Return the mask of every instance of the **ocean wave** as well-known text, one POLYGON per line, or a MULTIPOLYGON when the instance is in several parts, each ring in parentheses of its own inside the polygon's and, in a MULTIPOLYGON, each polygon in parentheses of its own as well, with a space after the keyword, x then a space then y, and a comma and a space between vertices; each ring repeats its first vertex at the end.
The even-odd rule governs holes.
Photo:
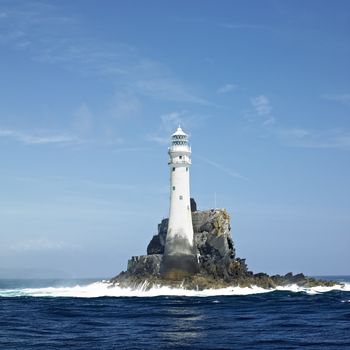
POLYGON ((103 281, 99 281, 86 285, 77 285, 73 287, 57 287, 35 288, 9 289, 0 289, 0 297, 23 297, 27 296, 34 297, 69 297, 86 298, 109 297, 146 297, 169 296, 208 297, 220 296, 249 295, 266 293, 270 293, 276 291, 300 293, 305 293, 309 295, 314 295, 337 290, 338 291, 350 292, 350 282, 343 285, 337 285, 330 287, 315 287, 309 288, 292 285, 270 289, 265 289, 257 286, 247 287, 231 287, 219 289, 193 290, 189 290, 181 288, 174 288, 163 286, 154 286, 150 288, 147 282, 141 285, 137 288, 123 288, 118 286, 114 286, 107 282, 103 281))

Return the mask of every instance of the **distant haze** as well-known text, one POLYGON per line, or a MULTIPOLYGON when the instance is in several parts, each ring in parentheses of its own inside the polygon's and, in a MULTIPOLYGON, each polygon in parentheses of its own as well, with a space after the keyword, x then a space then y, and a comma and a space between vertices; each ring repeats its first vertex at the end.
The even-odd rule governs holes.
POLYGON ((225 207, 231 215, 233 236, 238 256, 246 258, 249 267, 256 272, 264 271, 270 273, 303 272, 314 275, 349 274, 350 253, 350 1, 329 1, 151 1, 12 1, 0 0, 0 277, 110 277, 125 269, 129 256, 143 254, 161 219, 168 215, 169 199, 168 139, 179 123, 189 135, 192 148, 191 193, 200 208, 225 207))

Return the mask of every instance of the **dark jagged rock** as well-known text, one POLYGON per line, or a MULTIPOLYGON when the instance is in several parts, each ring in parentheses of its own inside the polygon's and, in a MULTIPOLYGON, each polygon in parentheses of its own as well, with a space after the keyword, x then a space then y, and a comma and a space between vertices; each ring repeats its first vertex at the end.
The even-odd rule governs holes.
POLYGON ((134 256, 128 261, 128 267, 127 271, 132 274, 137 276, 154 275, 159 275, 160 267, 163 255, 159 254, 152 254, 154 255, 134 256))
POLYGON ((190 198, 190 204, 191 212, 193 212, 197 211, 197 205, 195 200, 193 199, 195 198, 190 198))
POLYGON ((153 236, 148 246, 147 247, 147 253, 148 255, 157 254, 164 254, 164 250, 167 232, 168 226, 168 218, 162 220, 160 224, 158 224, 158 234, 153 236))
MULTIPOLYGON (((322 286, 333 286, 335 282, 318 280, 299 274, 294 275, 290 272, 283 276, 278 275, 270 276, 265 273, 257 273, 249 272, 245 259, 237 258, 231 232, 230 219, 229 215, 225 209, 213 209, 202 211, 193 210, 192 218, 199 271, 194 275, 185 277, 178 281, 165 279, 161 276, 161 268, 168 227, 168 219, 163 219, 158 226, 158 232, 151 240, 147 248, 147 255, 132 257, 128 262, 128 270, 111 279, 111 282, 126 287, 135 286, 146 283, 149 289, 152 285, 165 285, 190 289, 222 288, 232 286, 250 287, 254 285, 264 288, 272 288, 294 284, 305 287, 322 286)), ((191 209, 196 209, 196 203, 191 201, 191 209)))

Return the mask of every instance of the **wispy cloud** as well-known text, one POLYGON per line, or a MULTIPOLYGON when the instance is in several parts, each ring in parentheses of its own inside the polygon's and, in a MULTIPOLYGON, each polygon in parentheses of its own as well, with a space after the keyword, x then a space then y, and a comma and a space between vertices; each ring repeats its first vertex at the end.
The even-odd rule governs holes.
POLYGON ((90 134, 93 128, 94 118, 93 114, 89 107, 86 105, 88 104, 82 103, 75 112, 73 116, 72 126, 74 130, 75 130, 80 134, 85 135, 90 134))
POLYGON ((233 91, 237 89, 238 87, 238 85, 234 84, 226 84, 224 85, 219 88, 218 87, 217 94, 225 94, 233 91))
POLYGON ((296 147, 307 148, 334 149, 350 150, 350 132, 345 131, 341 129, 317 130, 298 128, 273 127, 268 130, 270 134, 271 134, 285 143, 290 146, 296 147))
POLYGON ((180 125, 184 126, 184 118, 187 112, 183 111, 179 112, 175 111, 173 112, 161 115, 160 119, 161 121, 159 128, 159 129, 156 134, 154 134, 148 135, 147 139, 150 141, 161 144, 165 144, 169 143, 169 136, 175 129, 177 127, 180 125))
POLYGON ((220 23, 219 25, 224 28, 233 30, 238 29, 256 29, 260 27, 257 25, 252 24, 228 23, 220 23))
POLYGON ((147 140, 161 144, 169 143, 169 136, 179 125, 186 130, 192 129, 199 126, 203 121, 206 117, 202 115, 192 114, 185 110, 181 111, 175 111, 161 115, 160 118, 160 123, 158 131, 147 136, 147 140))
POLYGON ((150 135, 148 135, 147 138, 148 141, 154 142, 160 144, 168 144, 170 140, 169 136, 150 135))
MULTIPOLYGON (((258 119, 263 117, 263 121, 259 120, 258 126, 264 136, 268 135, 277 139, 287 145, 292 147, 309 148, 337 149, 350 150, 350 132, 339 128, 334 128, 322 130, 310 129, 296 126, 294 127, 288 127, 281 125, 275 117, 271 114, 272 108, 270 100, 264 95, 261 95, 250 99, 258 119)), ((250 118, 250 121, 256 121, 257 119, 250 118)))
POLYGON ((0 43, 25 51, 27 57, 45 64, 54 64, 71 71, 84 75, 94 75, 100 78, 111 80, 116 83, 119 89, 125 96, 120 97, 130 99, 126 101, 121 101, 122 105, 118 114, 132 113, 136 102, 129 100, 140 95, 156 99, 204 105, 211 105, 207 99, 201 96, 191 84, 176 76, 170 69, 160 62, 140 56, 137 49, 129 45, 98 41, 91 38, 88 42, 78 32, 82 25, 83 17, 78 20, 74 17, 59 15, 56 7, 52 4, 47 5, 28 2, 21 5, 0 9, 0 13, 4 14, 3 22, 1 26, 0 43))
POLYGON ((253 111, 246 113, 245 118, 250 121, 253 122, 257 122, 263 126, 263 127, 267 127, 272 125, 275 124, 276 120, 274 116, 272 115, 272 111, 273 109, 270 101, 268 97, 264 95, 258 95, 260 96, 252 97, 250 100, 253 111))
POLYGON ((220 164, 205 157, 198 155, 194 155, 194 158, 198 159, 208 164, 226 174, 230 176, 231 177, 244 180, 247 180, 247 178, 236 171, 234 171, 220 164))
POLYGON ((176 111, 164 114, 160 117, 161 121, 160 129, 168 133, 174 130, 179 124, 186 129, 193 129, 203 124, 208 117, 208 116, 201 114, 192 113, 186 110, 181 111, 176 111))
POLYGON ((275 124, 276 120, 275 117, 274 117, 270 115, 265 119, 263 120, 262 125, 265 126, 269 126, 275 124))
POLYGON ((44 144, 57 144, 64 145, 81 143, 80 139, 74 136, 66 134, 54 133, 46 133, 42 132, 32 133, 8 129, 0 129, 0 138, 9 138, 27 145, 44 144))
POLYGON ((50 240, 47 238, 38 238, 40 239, 36 239, 26 240, 20 241, 10 246, 10 250, 11 250, 18 253, 33 252, 56 251, 62 250, 65 246, 63 242, 61 241, 54 241, 50 240))
POLYGON ((120 91, 116 93, 114 98, 112 102, 111 113, 114 118, 121 119, 125 119, 133 117, 137 115, 141 112, 142 108, 142 104, 139 98, 135 94, 130 91, 120 91))
POLYGON ((204 99, 199 97, 186 86, 186 85, 179 81, 171 78, 163 78, 161 79, 152 79, 136 81, 134 86, 135 86, 138 92, 149 97, 162 99, 172 101, 186 102, 205 105, 211 105, 208 101, 204 99))
POLYGON ((179 125, 184 124, 184 120, 187 113, 186 111, 181 111, 183 112, 173 112, 161 115, 161 124, 162 122, 161 128, 166 131, 170 131, 175 127, 179 125))
POLYGON ((268 98, 264 95, 261 95, 251 98, 251 102, 256 112, 259 116, 262 116, 270 114, 272 110, 272 107, 270 102, 268 98))
POLYGON ((83 184, 96 189, 103 190, 118 190, 116 191, 124 190, 129 191, 135 188, 135 186, 125 184, 113 183, 108 183, 98 182, 91 180, 83 180, 82 182, 83 184))
POLYGON ((322 95, 322 98, 328 100, 338 102, 344 104, 350 104, 350 94, 348 93, 344 94, 333 94, 335 95, 330 94, 322 95))
POLYGON ((116 153, 133 152, 138 152, 142 153, 143 152, 147 152, 152 151, 152 148, 150 147, 121 147, 116 149, 112 152, 116 153))

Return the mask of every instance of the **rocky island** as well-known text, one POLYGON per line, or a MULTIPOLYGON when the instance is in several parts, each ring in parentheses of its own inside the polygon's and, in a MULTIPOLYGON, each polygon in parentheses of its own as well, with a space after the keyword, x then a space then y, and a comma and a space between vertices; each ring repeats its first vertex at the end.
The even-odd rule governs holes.
POLYGON ((300 273, 295 275, 288 273, 283 276, 278 275, 270 276, 265 273, 254 273, 249 270, 245 260, 237 257, 231 233, 230 217, 226 209, 215 209, 199 211, 193 198, 190 198, 190 167, 192 163, 191 156, 192 151, 189 142, 189 137, 180 126, 171 136, 170 146, 168 150, 169 159, 168 163, 170 174, 170 203, 169 218, 162 220, 158 227, 158 232, 151 240, 147 248, 147 255, 135 256, 128 261, 127 271, 121 273, 109 281, 114 285, 136 288, 141 285, 147 288, 154 286, 168 286, 199 290, 211 288, 223 288, 233 286, 247 287, 254 286, 265 288, 272 288, 294 284, 305 287, 322 286, 331 286, 336 283, 323 281, 307 277, 300 273))
POLYGON ((223 288, 233 286, 247 287, 256 286, 268 289, 293 284, 304 287, 325 286, 332 286, 336 283, 331 281, 319 280, 306 276, 301 273, 294 275, 290 272, 284 275, 275 275, 271 276, 265 273, 254 273, 249 270, 245 260, 236 256, 235 248, 231 232, 230 216, 225 209, 197 210, 195 201, 191 197, 191 210, 194 236, 198 265, 198 272, 188 275, 179 273, 164 277, 161 272, 169 220, 164 218, 158 226, 158 233, 154 235, 147 247, 147 255, 133 256, 128 262, 127 271, 122 272, 109 281, 113 284, 122 287, 137 288, 141 285, 147 285, 147 289, 156 286, 167 286, 178 288, 201 290, 211 288, 223 288))

